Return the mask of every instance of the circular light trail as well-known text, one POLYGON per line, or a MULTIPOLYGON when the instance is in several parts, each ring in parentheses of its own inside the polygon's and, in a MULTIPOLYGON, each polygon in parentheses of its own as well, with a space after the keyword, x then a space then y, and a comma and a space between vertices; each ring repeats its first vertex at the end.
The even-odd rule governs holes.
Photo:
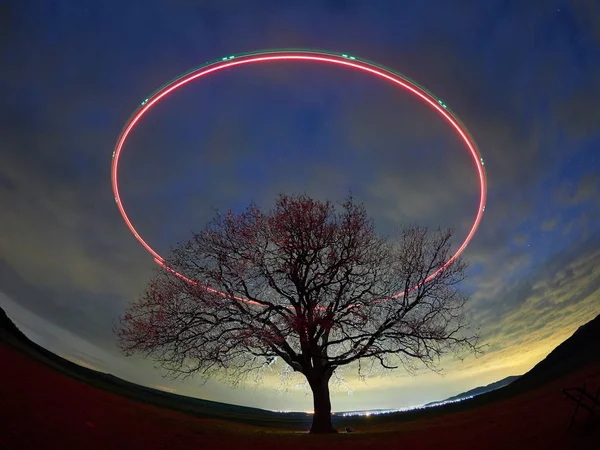
MULTIPOLYGON (((178 89, 193 81, 225 69, 257 63, 284 61, 301 61, 331 64, 368 73, 395 84, 413 94, 424 103, 430 106, 447 121, 465 144, 475 164, 480 184, 478 210, 471 228, 467 236, 453 256, 440 268, 423 282, 430 281, 456 259, 465 249, 473 237, 481 221, 486 204, 487 184, 483 160, 473 139, 464 125, 443 101, 410 79, 388 68, 350 55, 323 51, 301 50, 282 50, 274 49, 224 57, 216 61, 210 62, 179 77, 161 88, 152 95, 144 100, 125 125, 114 148, 111 172, 113 190, 117 206, 127 226, 138 241, 154 258, 155 262, 178 277, 194 285, 200 285, 169 267, 162 256, 157 253, 138 233, 128 216, 122 203, 118 185, 118 163, 127 139, 135 127, 149 110, 178 89)), ((207 286, 200 286, 209 291, 227 297, 224 293, 207 286)), ((235 297, 239 300, 252 304, 261 304, 248 299, 235 297)), ((405 294, 401 291, 391 298, 397 298, 405 294)))

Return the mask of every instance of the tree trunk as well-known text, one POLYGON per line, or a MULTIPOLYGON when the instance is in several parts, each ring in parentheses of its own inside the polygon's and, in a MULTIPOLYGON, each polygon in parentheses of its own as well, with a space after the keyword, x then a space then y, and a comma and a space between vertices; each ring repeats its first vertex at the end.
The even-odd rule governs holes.
POLYGON ((337 433, 331 422, 331 404, 328 384, 329 379, 320 378, 314 381, 309 382, 313 395, 314 410, 312 426, 311 425, 310 433, 337 433))

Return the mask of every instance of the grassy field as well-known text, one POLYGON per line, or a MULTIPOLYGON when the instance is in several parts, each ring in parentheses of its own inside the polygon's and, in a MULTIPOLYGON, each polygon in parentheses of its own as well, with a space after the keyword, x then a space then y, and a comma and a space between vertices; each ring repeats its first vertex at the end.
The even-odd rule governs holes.
POLYGON ((281 423, 258 416, 248 422, 239 417, 208 418, 159 407, 107 391, 59 372, 13 346, 0 343, 0 450, 31 449, 187 449, 216 448, 220 450, 253 448, 270 449, 318 449, 399 448, 421 449, 430 448, 491 449, 600 449, 600 428, 597 418, 587 430, 582 427, 586 417, 582 413, 572 430, 566 430, 574 406, 559 392, 561 387, 581 384, 584 380, 600 382, 600 364, 592 364, 537 388, 518 393, 507 393, 450 409, 435 409, 424 413, 362 418, 349 420, 357 432, 330 436, 313 436, 305 434, 306 425, 297 422, 281 423))

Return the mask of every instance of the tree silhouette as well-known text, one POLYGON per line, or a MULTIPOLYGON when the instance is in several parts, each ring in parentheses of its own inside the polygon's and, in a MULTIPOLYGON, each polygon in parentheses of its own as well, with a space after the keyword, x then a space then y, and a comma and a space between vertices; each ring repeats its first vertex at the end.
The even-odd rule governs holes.
POLYGON ((279 358, 306 377, 313 394, 314 406, 312 433, 332 432, 329 381, 336 368, 358 361, 369 360, 387 369, 411 365, 415 359, 434 369, 442 353, 477 349, 477 336, 465 336, 466 325, 463 310, 467 297, 456 288, 464 278, 465 265, 459 258, 446 265, 450 258, 450 232, 429 233, 425 228, 414 227, 404 230, 394 242, 378 237, 364 207, 348 197, 338 213, 331 202, 316 201, 305 195, 294 196, 280 195, 273 210, 263 212, 253 204, 240 214, 219 215, 199 233, 175 248, 165 264, 168 268, 158 270, 145 292, 120 318, 116 331, 124 354, 140 353, 152 358, 173 375, 227 376, 233 383, 279 358))

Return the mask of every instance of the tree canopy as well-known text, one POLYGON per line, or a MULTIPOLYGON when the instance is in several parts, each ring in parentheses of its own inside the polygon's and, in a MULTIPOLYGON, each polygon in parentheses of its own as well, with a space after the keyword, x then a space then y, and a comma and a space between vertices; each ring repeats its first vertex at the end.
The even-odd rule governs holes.
POLYGON ((280 195, 270 212, 251 204, 243 213, 219 215, 202 230, 174 248, 163 269, 158 270, 142 296, 132 304, 120 321, 117 331, 121 348, 126 354, 143 353, 174 375, 226 376, 235 381, 279 358, 305 376, 313 392, 315 412, 311 432, 333 432, 328 383, 336 368, 358 361, 369 361, 387 369, 412 366, 416 360, 434 369, 442 353, 477 349, 477 336, 468 334, 464 311, 467 298, 458 288, 464 278, 465 264, 460 258, 449 263, 451 231, 432 232, 420 227, 407 228, 394 240, 379 237, 364 207, 349 196, 337 210, 332 203, 314 200, 305 195, 292 196, 280 195))

